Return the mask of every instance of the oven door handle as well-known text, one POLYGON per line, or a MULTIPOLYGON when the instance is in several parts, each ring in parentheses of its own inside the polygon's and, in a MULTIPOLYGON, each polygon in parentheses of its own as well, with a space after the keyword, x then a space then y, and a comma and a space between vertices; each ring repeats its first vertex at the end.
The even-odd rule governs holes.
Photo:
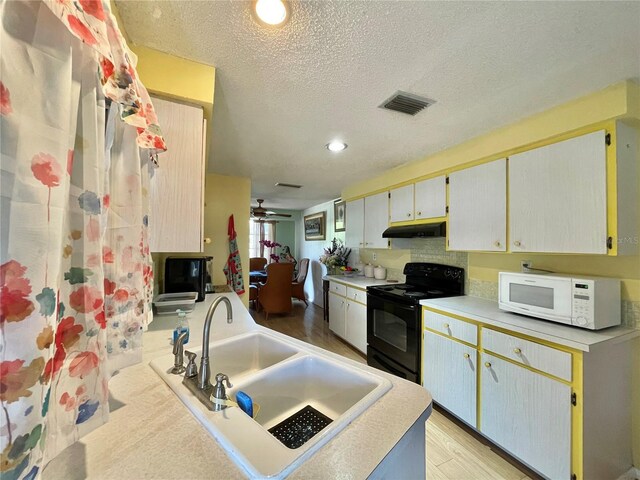
POLYGON ((406 374, 400 370, 396 368, 395 368, 388 363, 377 355, 373 354, 373 358, 391 373, 392 373, 402 378, 406 378, 406 374))
POLYGON ((399 309, 412 312, 416 311, 417 306, 403 305, 396 303, 392 300, 375 296, 368 294, 367 305, 372 307, 374 309, 378 308, 375 306, 381 303, 391 303, 395 309, 399 309))

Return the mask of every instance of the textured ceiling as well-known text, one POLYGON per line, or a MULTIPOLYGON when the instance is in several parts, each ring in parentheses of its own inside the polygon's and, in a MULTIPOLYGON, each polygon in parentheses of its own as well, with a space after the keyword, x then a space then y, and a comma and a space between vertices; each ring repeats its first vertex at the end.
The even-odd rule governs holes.
POLYGON ((251 1, 145 1, 121 0, 116 2, 132 42, 217 67, 217 77, 209 171, 252 177, 252 197, 266 198, 266 207, 303 208, 337 197, 343 187, 396 166, 414 161, 478 135, 627 78, 640 78, 640 2, 545 2, 291 1, 291 20, 280 30, 260 27, 251 17, 251 1), (435 99, 438 103, 414 117, 378 109, 378 105, 399 89, 435 99), (333 155, 323 145, 339 137, 350 145, 343 153, 333 155), (273 185, 276 181, 305 185, 301 190, 282 189, 273 185))

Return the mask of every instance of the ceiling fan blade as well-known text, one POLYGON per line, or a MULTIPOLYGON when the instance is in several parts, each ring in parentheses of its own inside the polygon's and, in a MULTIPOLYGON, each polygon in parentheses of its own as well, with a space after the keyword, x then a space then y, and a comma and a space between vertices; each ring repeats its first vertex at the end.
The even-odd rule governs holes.
POLYGON ((286 214, 272 213, 274 214, 269 214, 269 216, 278 217, 288 217, 286 218, 293 216, 290 214, 286 214))

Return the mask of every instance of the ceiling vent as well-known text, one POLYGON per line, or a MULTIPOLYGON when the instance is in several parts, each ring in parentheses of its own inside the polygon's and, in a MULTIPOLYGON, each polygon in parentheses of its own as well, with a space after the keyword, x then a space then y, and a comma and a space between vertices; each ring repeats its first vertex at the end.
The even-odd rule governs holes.
POLYGON ((406 92, 398 91, 391 97, 383 102, 379 107, 384 109, 391 110, 414 116, 429 106, 434 104, 435 101, 406 92))
POLYGON ((275 184, 275 186, 299 189, 303 187, 301 185, 293 184, 279 182, 275 184))

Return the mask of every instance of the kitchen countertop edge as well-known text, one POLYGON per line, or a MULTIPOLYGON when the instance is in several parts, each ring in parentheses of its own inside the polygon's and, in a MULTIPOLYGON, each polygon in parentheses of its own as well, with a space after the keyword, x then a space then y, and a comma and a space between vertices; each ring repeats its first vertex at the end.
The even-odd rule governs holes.
POLYGON ((606 343, 626 341, 640 336, 640 330, 622 326, 613 327, 598 331, 594 331, 567 326, 500 310, 497 301, 471 296, 459 296, 424 300, 419 303, 424 307, 428 307, 504 329, 554 343, 566 347, 588 352, 606 343))

